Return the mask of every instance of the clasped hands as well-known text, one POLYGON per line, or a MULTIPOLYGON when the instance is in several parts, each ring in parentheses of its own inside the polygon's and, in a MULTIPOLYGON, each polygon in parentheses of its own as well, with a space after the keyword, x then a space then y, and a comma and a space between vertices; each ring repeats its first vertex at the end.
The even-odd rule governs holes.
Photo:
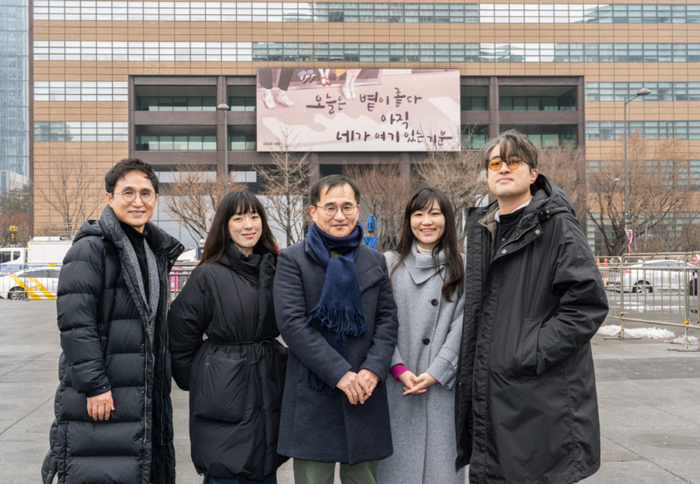
POLYGON ((427 392, 430 387, 436 383, 436 379, 426 372, 418 376, 417 376, 410 371, 406 371, 398 377, 403 386, 404 391, 403 395, 419 395, 427 392))
POLYGON ((344 375, 336 385, 336 387, 345 393, 350 403, 356 405, 357 403, 364 404, 371 396, 379 381, 379 377, 369 370, 363 369, 356 373, 350 370, 344 375))

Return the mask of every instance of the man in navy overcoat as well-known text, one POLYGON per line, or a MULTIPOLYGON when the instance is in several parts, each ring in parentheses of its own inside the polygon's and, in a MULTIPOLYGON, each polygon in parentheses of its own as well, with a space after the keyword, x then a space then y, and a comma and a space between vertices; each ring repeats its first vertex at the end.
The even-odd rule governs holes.
POLYGON ((398 321, 386 263, 382 254, 362 243, 362 227, 358 223, 360 194, 355 182, 343 176, 333 175, 322 179, 311 188, 310 212, 314 222, 306 239, 282 251, 279 258, 274 288, 276 317, 281 334, 289 348, 288 368, 281 413, 278 453, 294 458, 295 484, 316 484, 332 482, 336 461, 341 463, 340 475, 343 482, 375 484, 377 461, 393 453, 386 391, 384 384, 397 340, 398 321))

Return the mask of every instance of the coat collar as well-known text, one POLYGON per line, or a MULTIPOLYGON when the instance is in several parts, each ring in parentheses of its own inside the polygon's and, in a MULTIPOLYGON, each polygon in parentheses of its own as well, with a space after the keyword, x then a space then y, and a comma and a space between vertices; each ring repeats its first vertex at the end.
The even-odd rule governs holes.
MULTIPOLYGON (((414 283, 418 285, 423 283, 430 279, 437 274, 434 266, 433 257, 428 255, 424 254, 418 252, 416 243, 414 243, 411 252, 404 261, 404 264, 414 283)), ((447 262, 445 251, 441 251, 438 255, 438 263, 441 273, 447 262)))
MULTIPOLYGON (((123 249, 122 238, 124 234, 116 215, 111 207, 108 204, 103 211, 98 221, 91 220, 84 223, 76 237, 74 242, 85 236, 94 235, 100 236, 107 240, 118 248, 123 249)), ((146 229, 148 234, 146 239, 152 251, 156 254, 167 254, 169 259, 173 261, 181 254, 184 248, 179 241, 151 222, 147 222, 146 229)))

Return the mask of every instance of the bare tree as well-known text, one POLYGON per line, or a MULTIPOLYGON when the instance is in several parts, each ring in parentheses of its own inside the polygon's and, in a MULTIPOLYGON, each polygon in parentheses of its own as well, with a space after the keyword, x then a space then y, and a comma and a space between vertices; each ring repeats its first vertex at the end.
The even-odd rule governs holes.
POLYGON ((538 172, 544 175, 557 186, 568 194, 572 202, 579 221, 584 221, 586 216, 586 160, 582 149, 572 149, 569 145, 561 146, 538 150, 538 172))
POLYGON ((16 242, 20 247, 25 246, 31 237, 30 226, 30 218, 31 202, 28 187, 9 190, 0 196, 0 247, 5 247, 9 245, 11 238, 10 227, 14 226, 18 227, 17 238, 16 242))
POLYGON ((96 162, 80 155, 61 155, 52 159, 48 176, 48 181, 34 184, 36 195, 60 215, 63 223, 70 226, 82 223, 94 214, 103 200, 103 186, 101 182, 102 172, 98 170, 96 162))
POLYGON ((304 204, 309 188, 309 152, 301 153, 296 152, 299 142, 291 127, 285 126, 282 130, 277 150, 270 152, 272 164, 255 167, 263 190, 260 195, 264 196, 263 200, 269 220, 278 227, 285 234, 287 247, 302 240, 307 219, 304 208, 304 204))
MULTIPOLYGON (((646 140, 641 138, 638 131, 628 137, 628 188, 629 225, 636 237, 645 243, 655 238, 665 244, 670 242, 661 238, 668 235, 664 230, 665 223, 675 219, 688 205, 692 197, 687 161, 689 155, 682 142, 675 140, 646 140)), ((590 175, 588 205, 587 209, 591 220, 601 233, 608 255, 618 255, 627 252, 627 240, 624 223, 624 165, 622 153, 622 139, 609 159, 601 161, 598 171, 590 175)), ((669 250, 668 244, 664 250, 669 250)))
POLYGON ((411 194, 411 181, 410 177, 399 175, 400 168, 398 164, 378 164, 375 159, 372 165, 345 165, 343 169, 344 174, 356 182, 360 190, 361 221, 366 220, 369 215, 374 215, 377 220, 375 235, 378 239, 375 248, 382 252, 393 248, 398 241, 405 206, 411 194))
MULTIPOLYGON (((226 193, 225 180, 217 179, 214 172, 203 172, 200 166, 180 165, 173 173, 174 181, 168 184, 167 188, 163 191, 164 199, 167 210, 183 224, 190 235, 196 240, 206 238, 208 229, 207 218, 210 213, 215 212, 226 193)), ((241 183, 229 182, 229 191, 233 191, 246 189, 247 185, 241 183)))
MULTIPOLYGON (((460 244, 463 244, 466 236, 466 221, 467 209, 476 205, 482 198, 488 194, 486 179, 483 173, 484 169, 480 161, 478 151, 461 149, 463 151, 447 151, 434 142, 426 142, 427 151, 425 160, 416 166, 415 172, 420 182, 443 191, 452 203, 455 214, 458 234, 460 244)), ((467 147, 473 132, 467 129, 462 135, 462 145, 467 147)))

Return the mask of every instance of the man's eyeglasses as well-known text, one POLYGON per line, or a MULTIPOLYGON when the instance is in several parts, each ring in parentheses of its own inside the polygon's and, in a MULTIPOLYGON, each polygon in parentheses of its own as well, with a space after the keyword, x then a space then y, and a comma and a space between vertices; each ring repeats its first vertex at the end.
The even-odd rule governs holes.
POLYGON ((505 163, 509 170, 514 170, 518 168, 521 163, 528 163, 518 158, 510 158, 509 160, 505 161, 499 158, 494 158, 489 161, 488 166, 490 170, 495 171, 499 171, 501 168, 503 163, 505 163))
POLYGON ((113 193, 116 195, 121 195, 124 201, 128 203, 134 202, 137 196, 145 203, 151 202, 155 196, 155 192, 151 190, 146 189, 138 193, 132 190, 126 190, 122 192, 113 193))
MULTIPOLYGON (((329 217, 334 217, 338 212, 338 207, 334 206, 322 207, 324 206, 314 206, 318 209, 322 210, 329 217)), ((358 205, 344 205, 341 209, 344 216, 348 217, 352 215, 355 211, 358 205)))

